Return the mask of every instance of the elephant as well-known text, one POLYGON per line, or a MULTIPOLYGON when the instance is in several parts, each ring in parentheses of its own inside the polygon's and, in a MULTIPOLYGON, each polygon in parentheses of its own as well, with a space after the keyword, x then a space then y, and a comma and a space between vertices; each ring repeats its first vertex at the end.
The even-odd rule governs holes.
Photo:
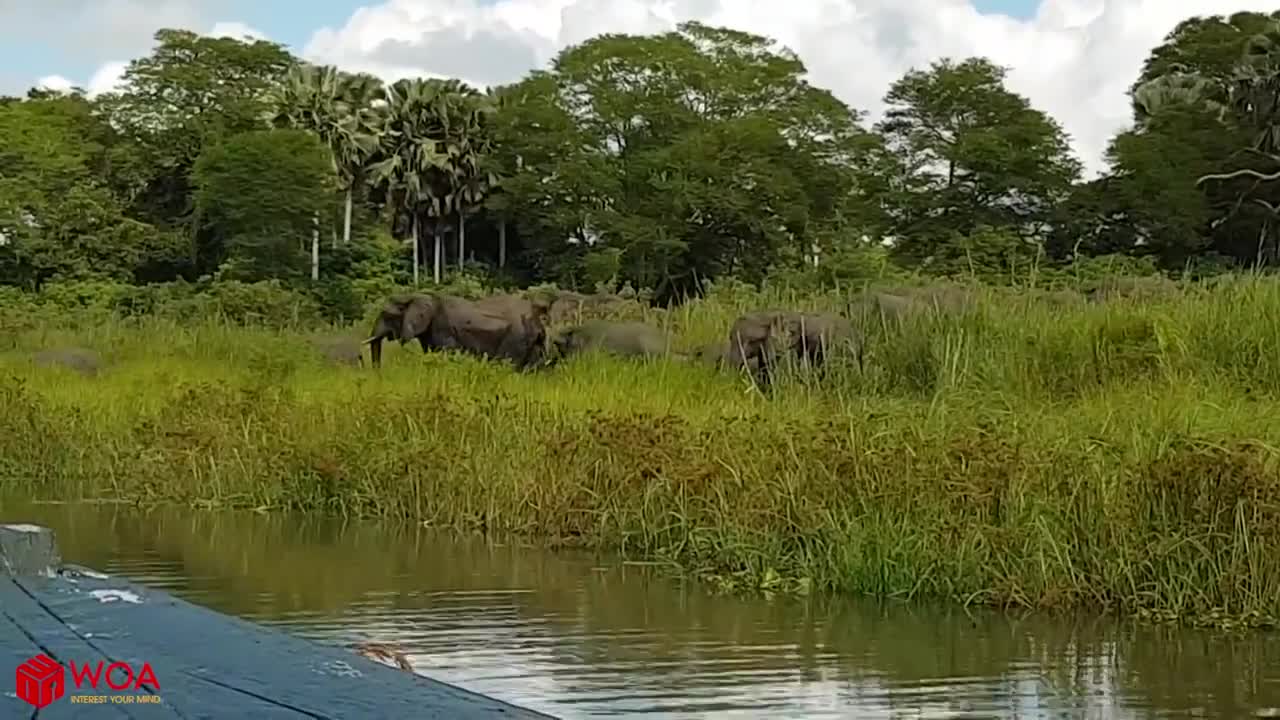
POLYGON ((618 295, 597 293, 588 295, 570 291, 563 291, 556 294, 551 303, 548 313, 548 324, 555 325, 578 321, 587 318, 616 315, 626 310, 628 305, 640 306, 635 301, 618 295))
POLYGON ((33 357, 34 363, 39 367, 61 366, 67 368, 87 377, 92 377, 97 375, 102 365, 102 361, 99 354, 91 350, 80 347, 65 347, 67 348, 48 349, 37 352, 33 357))
POLYGON ((658 357, 668 352, 669 341, 665 334, 657 328, 640 322, 597 320, 589 320, 565 329, 558 333, 551 342, 558 358, 565 358, 593 348, 598 348, 612 354, 624 357, 658 357))
POLYGON ((312 345, 324 356, 326 360, 334 364, 363 367, 362 344, 357 340, 344 337, 316 337, 311 339, 312 345))
POLYGON ((455 349, 489 359, 505 359, 522 371, 535 366, 545 357, 546 335, 544 320, 550 303, 546 300, 509 295, 497 295, 474 301, 454 296, 437 294, 412 294, 393 297, 380 312, 371 335, 364 343, 370 346, 372 367, 381 367, 381 345, 384 339, 400 340, 401 345, 416 338, 424 351, 455 349))
POLYGON ((872 319, 876 319, 885 328, 900 326, 907 319, 929 313, 947 314, 965 312, 974 306, 975 300, 971 292, 963 288, 948 286, 897 289, 893 291, 867 291, 849 302, 849 315, 857 320, 859 327, 866 328, 872 319))
POLYGON ((1166 299, 1176 294, 1180 288, 1177 283, 1164 276, 1106 277, 1087 293, 1088 299, 1093 302, 1100 302, 1122 298, 1143 301, 1166 299))
POLYGON ((730 349, 729 344, 725 341, 708 343, 699 347, 692 352, 681 356, 687 359, 691 359, 703 365, 718 369, 723 368, 726 364, 730 349))
POLYGON ((938 285, 931 286, 908 288, 903 294, 925 305, 936 312, 944 313, 960 313, 970 310, 975 304, 974 293, 969 289, 953 285, 938 285))
POLYGON ((926 309, 925 305, 913 297, 885 292, 868 292, 852 300, 849 305, 849 314, 858 320, 860 327, 866 328, 873 318, 886 327, 899 325, 909 317, 926 309))
POLYGON ((770 387, 773 367, 776 363, 778 351, 809 363, 813 368, 822 369, 833 352, 850 351, 862 366, 862 337, 849 319, 834 313, 807 313, 778 310, 766 310, 747 313, 736 320, 730 330, 728 351, 724 364, 739 370, 754 368, 757 381, 761 388, 770 387))
POLYGON ((1062 289, 1040 291, 1036 296, 1042 303, 1060 307, 1081 305, 1086 302, 1086 297, 1081 293, 1073 289, 1067 288, 1062 289))

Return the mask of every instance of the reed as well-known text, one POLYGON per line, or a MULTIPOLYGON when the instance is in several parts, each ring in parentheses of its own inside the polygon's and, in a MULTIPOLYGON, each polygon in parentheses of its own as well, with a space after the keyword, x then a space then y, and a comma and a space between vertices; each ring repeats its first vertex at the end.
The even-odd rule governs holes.
MULTIPOLYGON (((950 598, 971 603, 1058 609, 1089 607, 1151 618, 1223 625, 1270 625, 1280 613, 1280 472, 1280 350, 1280 283, 1244 277, 1153 300, 1058 306, 1024 294, 986 290, 971 313, 919 320, 873 336, 865 369, 838 368, 822 383, 784 377, 772 399, 754 392, 744 378, 674 361, 642 363, 590 356, 545 373, 518 375, 500 364, 391 346, 381 372, 332 365, 298 333, 214 323, 178 324, 158 319, 105 322, 74 331, 68 322, 23 331, 0 360, 0 482, 33 495, 393 517, 621 551, 629 557, 661 559, 732 588, 950 598), (91 377, 31 364, 33 350, 72 343, 93 348, 104 357, 104 370, 91 377)), ((686 348, 720 337, 739 311, 764 306, 839 307, 835 297, 716 297, 653 316, 686 348)))

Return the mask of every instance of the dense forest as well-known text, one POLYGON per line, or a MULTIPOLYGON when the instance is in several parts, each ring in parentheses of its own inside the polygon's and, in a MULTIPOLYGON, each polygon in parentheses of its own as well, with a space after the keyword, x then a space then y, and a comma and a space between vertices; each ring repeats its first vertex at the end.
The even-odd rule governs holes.
POLYGON ((0 283, 29 292, 66 282, 133 284, 273 281, 346 304, 396 286, 476 276, 489 284, 648 288, 659 301, 699 293, 707 281, 853 283, 894 270, 1017 284, 1097 258, 1181 276, 1275 266, 1280 258, 1280 151, 1280 14, 1244 13, 1184 20, 1149 55, 1131 88, 1133 126, 1110 140, 1107 173, 1087 181, 1060 124, 1005 86, 1005 69, 982 57, 946 58, 910 71, 886 89, 886 114, 877 124, 807 79, 802 60, 767 38, 691 22, 659 36, 604 35, 565 49, 547 66, 510 85, 480 90, 457 80, 405 79, 393 83, 302 62, 279 44, 160 30, 155 51, 130 63, 118 90, 97 96, 40 89, 0 100, 0 283))

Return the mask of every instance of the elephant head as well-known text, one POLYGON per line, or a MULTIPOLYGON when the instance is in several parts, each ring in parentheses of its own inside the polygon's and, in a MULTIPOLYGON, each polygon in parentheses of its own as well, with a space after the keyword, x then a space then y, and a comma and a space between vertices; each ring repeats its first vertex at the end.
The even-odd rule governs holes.
POLYGON ((731 328, 725 364, 736 369, 753 369, 759 386, 763 388, 770 386, 772 370, 779 356, 791 357, 808 362, 813 367, 822 369, 833 350, 851 350, 861 365, 862 357, 862 338, 847 318, 833 313, 803 313, 791 311, 770 310, 749 313, 739 318, 731 328))
POLYGON ((392 297, 379 313, 370 337, 364 343, 370 345, 372 366, 377 369, 381 363, 381 345, 384 339, 398 340, 401 345, 415 338, 422 343, 424 351, 428 348, 427 335, 439 309, 439 299, 435 296, 419 294, 392 297))

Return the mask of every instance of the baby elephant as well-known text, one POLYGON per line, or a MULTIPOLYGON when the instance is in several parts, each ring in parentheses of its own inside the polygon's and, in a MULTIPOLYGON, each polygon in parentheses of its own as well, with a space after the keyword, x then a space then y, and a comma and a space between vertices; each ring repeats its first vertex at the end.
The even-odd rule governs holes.
POLYGON ((624 357, 656 357, 667 353, 669 343, 664 333, 658 329, 640 322, 626 321, 590 320, 568 328, 556 335, 552 341, 558 360, 592 349, 600 349, 612 354, 624 357))
POLYGON ((862 362, 862 338, 847 318, 833 313, 807 313, 777 310, 749 312, 736 320, 729 332, 729 346, 725 364, 731 368, 754 371, 759 388, 770 387, 773 369, 780 358, 788 356, 805 361, 812 367, 820 371, 831 356, 845 353, 857 359, 860 367, 862 362))
POLYGON ((723 341, 704 344, 685 356, 684 359, 691 360, 708 367, 721 370, 725 365, 730 352, 730 347, 728 343, 723 341))
POLYGON ((331 364, 359 367, 363 367, 362 345, 358 340, 342 337, 317 337, 311 339, 312 344, 324 357, 331 364))
POLYGON ((102 364, 100 356, 95 352, 86 348, 74 347, 49 349, 37 352, 32 359, 38 367, 62 366, 86 376, 96 376, 102 364))

